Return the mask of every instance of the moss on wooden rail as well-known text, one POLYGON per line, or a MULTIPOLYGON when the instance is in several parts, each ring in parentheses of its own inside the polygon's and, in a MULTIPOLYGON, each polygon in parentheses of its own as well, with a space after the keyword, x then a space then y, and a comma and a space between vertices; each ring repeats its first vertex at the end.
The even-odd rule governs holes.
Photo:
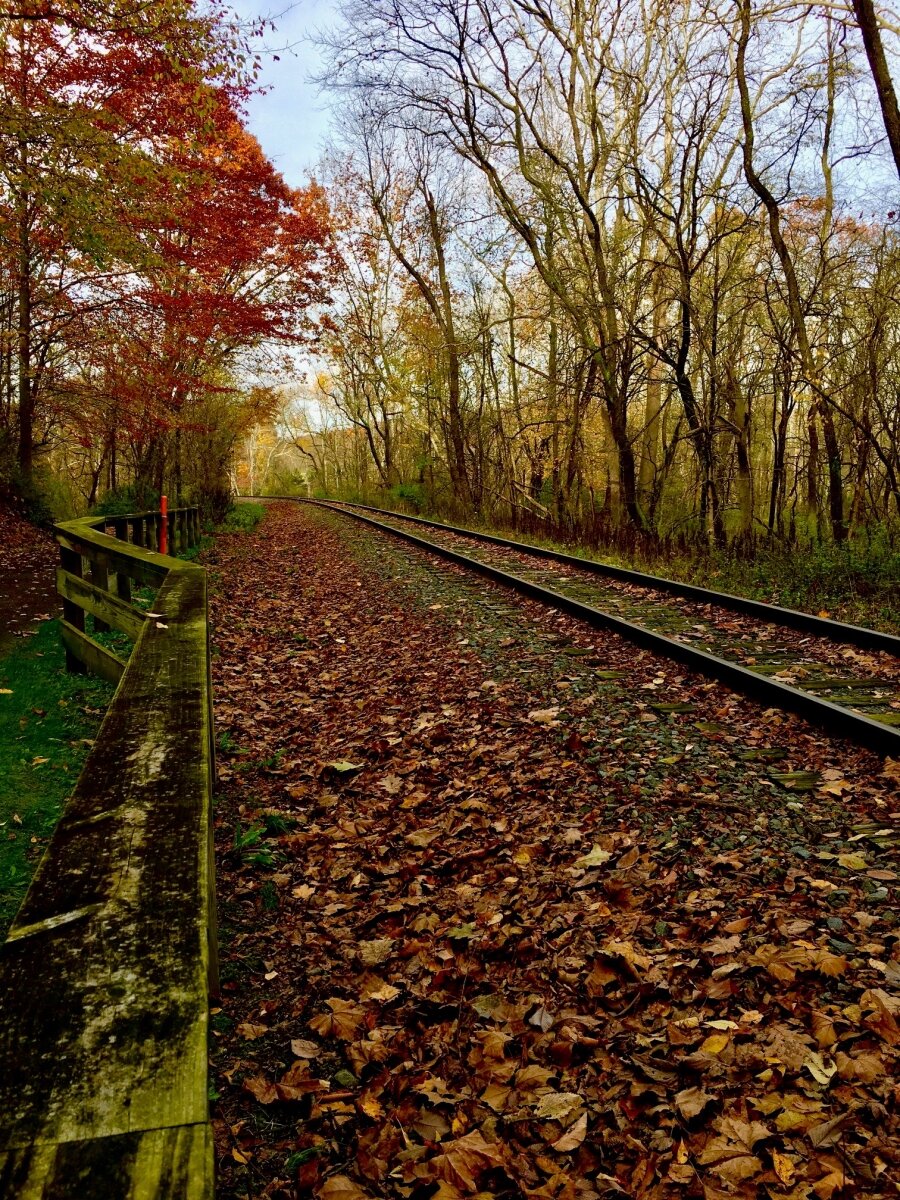
MULTIPOLYGON (((59 529, 66 549, 108 559, 112 571, 146 570, 160 586, 153 605, 161 618, 141 621, 134 649, 90 755, 0 955, 0 1196, 30 1200, 160 1198, 195 1200, 212 1196, 212 1153, 207 1120, 207 1023, 209 983, 216 975, 213 875, 211 851, 212 725, 209 674, 206 581, 204 569, 130 545, 126 549, 87 522, 71 522, 59 529)), ((82 582, 77 575, 62 582, 75 593, 82 582)), ((77 596, 103 602, 92 590, 77 596)))

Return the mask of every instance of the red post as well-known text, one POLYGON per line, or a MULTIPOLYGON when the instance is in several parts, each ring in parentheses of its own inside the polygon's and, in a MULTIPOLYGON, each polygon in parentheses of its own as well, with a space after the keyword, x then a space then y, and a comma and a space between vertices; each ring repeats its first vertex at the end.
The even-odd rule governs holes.
POLYGON ((159 553, 165 555, 168 551, 168 518, 167 495, 161 495, 161 514, 162 518, 160 530, 159 549, 159 553))

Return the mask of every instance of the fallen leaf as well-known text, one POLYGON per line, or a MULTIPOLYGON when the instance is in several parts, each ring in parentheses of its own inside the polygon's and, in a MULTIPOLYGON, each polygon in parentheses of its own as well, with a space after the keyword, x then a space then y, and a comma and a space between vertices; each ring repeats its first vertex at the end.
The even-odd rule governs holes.
POLYGON ((244 1078, 242 1085, 243 1089, 251 1094, 262 1104, 267 1105, 273 1103, 277 1098, 275 1085, 261 1077, 244 1078))
POLYGON ((309 1040, 303 1039, 293 1039, 291 1042, 291 1050, 293 1054, 299 1058, 306 1059, 313 1059, 317 1057, 321 1054, 321 1048, 315 1043, 309 1040))
POLYGON ((338 1174, 326 1179, 317 1193, 321 1200, 369 1200, 372 1194, 361 1187, 346 1175, 338 1174))
POLYGON ((365 966, 372 966, 381 964, 391 957, 394 945, 394 939, 386 938, 359 942, 359 958, 365 966))
POLYGON ((561 1153, 571 1152, 582 1144, 586 1137, 588 1117, 586 1111, 578 1119, 559 1139, 551 1144, 554 1150, 561 1153))
POLYGON ((826 1063, 821 1054, 817 1053, 811 1053, 804 1062, 804 1066, 816 1081, 824 1086, 829 1084, 837 1069, 834 1063, 826 1063))
POLYGON ((678 1092, 675 1097, 675 1103, 679 1112, 684 1119, 689 1121, 698 1116, 708 1105, 713 1098, 699 1087, 692 1087, 678 1092))
POLYGON ((611 859, 612 855, 597 845, 594 845, 590 852, 576 860, 573 865, 577 868, 589 868, 603 865, 611 859))
POLYGON ((541 710, 533 710, 528 713, 528 719, 538 724, 551 725, 559 724, 555 719, 558 715, 560 710, 558 706, 541 710))
POLYGON ((534 1107, 534 1114, 536 1118, 563 1121, 574 1113, 579 1111, 585 1106, 580 1094, 563 1092, 553 1092, 539 1098, 534 1107))
POLYGON ((863 870, 867 868, 868 864, 865 858, 861 854, 847 852, 839 854, 837 860, 839 865, 844 868, 854 870, 863 870))
POLYGON ((478 1180, 491 1170, 503 1167, 504 1161, 499 1146, 488 1143, 478 1129, 459 1138, 443 1144, 440 1153, 430 1161, 417 1165, 416 1174, 422 1178, 443 1179, 448 1183, 471 1193, 478 1191, 478 1180))
POLYGON ((722 1053, 729 1044, 730 1039, 727 1033, 718 1033, 708 1036, 703 1042, 700 1048, 702 1052, 712 1055, 717 1055, 722 1053))
POLYGON ((246 1040, 254 1040, 262 1037, 269 1032, 269 1027, 262 1025, 247 1022, 237 1025, 237 1033, 246 1040))
POLYGON ((786 1186, 791 1186, 794 1181, 796 1170, 793 1161, 786 1155, 778 1151, 773 1149, 772 1156, 773 1168, 780 1181, 786 1186))
POLYGON ((313 1017, 309 1022, 310 1027, 325 1037, 334 1037, 346 1041, 354 1040, 364 1020, 365 1012, 359 1005, 349 1001, 334 998, 326 1001, 332 1012, 313 1017))

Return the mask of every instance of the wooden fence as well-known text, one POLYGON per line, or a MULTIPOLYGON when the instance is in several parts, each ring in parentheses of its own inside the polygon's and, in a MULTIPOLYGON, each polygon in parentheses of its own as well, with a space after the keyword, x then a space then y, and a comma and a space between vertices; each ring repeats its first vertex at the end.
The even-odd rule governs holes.
MULTIPOLYGON (((213 1195, 213 1160, 208 1115, 207 1056, 208 996, 217 989, 211 802, 214 762, 205 571, 196 565, 157 553, 160 514, 69 521, 56 527, 62 561, 58 579, 64 607, 63 633, 70 670, 89 670, 119 683, 87 761, 6 941, 0 949, 0 1197, 42 1200, 206 1200, 213 1195), (128 659, 95 637, 112 628, 135 639, 128 659), (156 589, 147 612, 132 601, 134 584, 156 589), (85 629, 90 614, 94 637, 85 629)), ((197 509, 170 512, 169 546, 174 552, 200 539, 197 509)))

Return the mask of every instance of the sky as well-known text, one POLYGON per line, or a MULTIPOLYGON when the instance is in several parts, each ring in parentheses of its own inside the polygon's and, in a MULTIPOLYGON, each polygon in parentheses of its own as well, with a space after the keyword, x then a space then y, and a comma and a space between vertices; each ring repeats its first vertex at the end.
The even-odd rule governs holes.
POLYGON ((320 53, 310 41, 316 30, 336 23, 337 0, 232 0, 231 6, 243 20, 269 16, 274 20, 277 30, 267 32, 263 41, 261 82, 269 91, 249 101, 248 126, 290 186, 301 186, 313 171, 322 150, 329 122, 325 99, 309 79, 321 66, 320 53))

